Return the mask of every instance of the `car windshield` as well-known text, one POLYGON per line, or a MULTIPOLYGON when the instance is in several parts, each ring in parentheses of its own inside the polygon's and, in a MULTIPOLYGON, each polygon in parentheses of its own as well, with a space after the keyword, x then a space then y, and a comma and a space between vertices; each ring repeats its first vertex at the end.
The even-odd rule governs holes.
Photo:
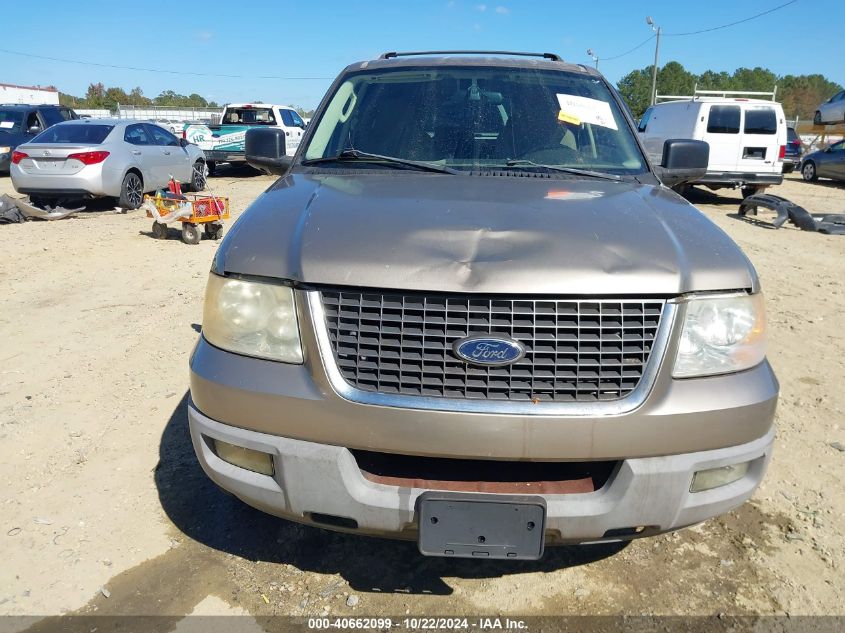
POLYGON ((0 110, 0 132, 16 133, 21 131, 23 120, 23 114, 21 111, 9 110, 0 110))
POLYGON ((505 167, 534 170, 549 166, 625 175, 643 173, 646 163, 629 126, 604 82, 595 76, 574 72, 486 66, 436 67, 409 67, 352 74, 337 88, 317 123, 303 158, 320 162, 320 167, 351 167, 347 161, 334 164, 324 161, 351 149, 364 153, 430 163, 461 170, 491 170, 505 167))
POLYGON ((71 143, 75 144, 96 145, 102 143, 114 127, 111 125, 70 123, 72 124, 59 124, 49 128, 34 138, 28 143, 35 144, 71 143))

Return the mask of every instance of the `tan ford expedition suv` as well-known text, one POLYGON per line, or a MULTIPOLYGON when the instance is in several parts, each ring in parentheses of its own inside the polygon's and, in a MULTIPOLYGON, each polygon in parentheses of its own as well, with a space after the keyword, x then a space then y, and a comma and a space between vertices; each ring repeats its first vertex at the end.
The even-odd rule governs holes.
POLYGON ((697 523, 740 505, 751 496, 764 475, 772 450, 778 384, 765 355, 764 300, 753 266, 730 238, 669 187, 696 178, 707 168, 708 144, 698 141, 667 139, 660 165, 649 163, 620 96, 598 72, 548 54, 393 53, 346 68, 330 87, 293 158, 285 155, 284 136, 272 129, 249 131, 246 150, 251 164, 281 176, 235 223, 215 257, 207 287, 201 336, 191 357, 190 429, 199 462, 212 480, 250 505, 283 518, 347 532, 416 540, 424 555, 513 559, 539 559, 546 544, 610 541, 653 535, 697 523))

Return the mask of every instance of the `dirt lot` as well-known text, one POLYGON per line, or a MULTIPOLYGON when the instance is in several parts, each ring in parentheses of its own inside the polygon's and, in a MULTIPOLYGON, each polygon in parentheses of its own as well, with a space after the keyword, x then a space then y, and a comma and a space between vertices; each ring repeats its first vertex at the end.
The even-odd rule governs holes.
MULTIPOLYGON (((100 205, 74 219, 0 226, 0 249, 6 263, 0 271, 0 516, 0 614, 171 614, 203 613, 296 614, 642 614, 843 614, 845 586, 845 454, 830 444, 845 443, 845 338, 845 237, 806 233, 790 228, 767 230, 736 218, 739 193, 700 193, 693 201, 741 244, 758 269, 768 299, 771 361, 781 382, 777 448, 769 473, 753 501, 733 513, 685 531, 628 545, 555 549, 536 564, 496 564, 419 558, 414 545, 340 535, 294 525, 256 512, 220 492, 202 473, 192 453, 186 426, 187 359, 200 327, 203 286, 217 242, 203 241, 198 247, 153 239, 143 211, 122 215, 100 205)), ((776 191, 815 212, 845 212, 845 188, 830 183, 806 184, 792 177, 776 191)), ((225 171, 211 181, 214 191, 231 196, 236 215, 273 181, 268 177, 225 171)), ((2 177, 0 193, 14 193, 9 178, 2 177)))

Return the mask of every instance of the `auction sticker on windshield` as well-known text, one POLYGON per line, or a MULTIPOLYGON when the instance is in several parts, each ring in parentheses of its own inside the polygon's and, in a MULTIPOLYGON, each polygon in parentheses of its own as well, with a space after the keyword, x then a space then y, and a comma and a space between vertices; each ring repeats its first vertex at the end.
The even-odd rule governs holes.
POLYGON ((610 103, 586 97, 557 93, 557 97, 560 107, 559 120, 575 124, 589 123, 616 130, 618 129, 610 107, 610 103))

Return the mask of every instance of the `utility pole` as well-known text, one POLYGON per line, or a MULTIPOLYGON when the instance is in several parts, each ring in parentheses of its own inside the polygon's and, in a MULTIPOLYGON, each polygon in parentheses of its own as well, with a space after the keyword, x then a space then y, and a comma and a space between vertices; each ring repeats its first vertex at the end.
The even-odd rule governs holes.
POLYGON ((599 58, 594 52, 592 49, 587 49, 587 55, 591 57, 594 61, 595 63, 595 67, 598 71, 599 63, 599 58))
POLYGON ((654 61, 652 75, 651 97, 650 101, 651 105, 654 105, 656 101, 656 87, 657 75, 658 61, 661 27, 655 25, 651 16, 647 16, 646 21, 649 26, 651 26, 652 30, 656 32, 656 41, 654 61))

